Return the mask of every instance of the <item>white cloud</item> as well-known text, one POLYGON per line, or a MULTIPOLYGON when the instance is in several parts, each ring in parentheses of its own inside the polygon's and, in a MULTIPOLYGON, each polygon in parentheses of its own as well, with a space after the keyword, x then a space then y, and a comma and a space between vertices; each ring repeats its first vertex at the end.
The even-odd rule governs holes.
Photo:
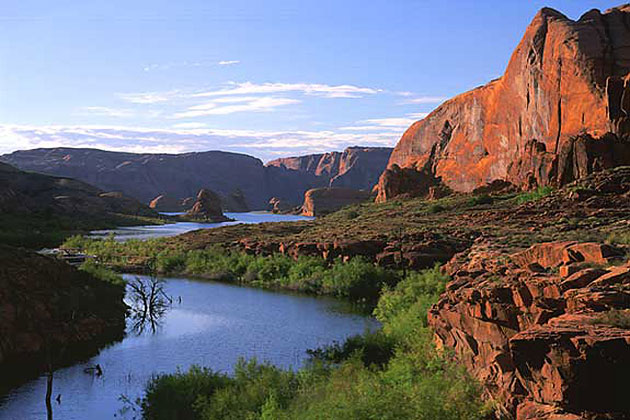
POLYGON ((282 106, 299 103, 300 101, 295 99, 276 97, 236 97, 232 98, 219 98, 213 101, 189 107, 187 111, 178 112, 173 115, 173 118, 191 118, 212 115, 226 115, 241 112, 268 112, 282 106), (228 103, 228 106, 222 104, 228 103))
POLYGON ((422 96, 418 97, 405 100, 404 103, 411 104, 434 104, 443 102, 448 99, 448 97, 438 96, 422 96))
POLYGON ((193 122, 185 122, 183 123, 179 123, 172 126, 175 129, 198 129, 207 127, 207 124, 203 123, 193 122))
POLYGON ((179 93, 177 90, 175 90, 164 92, 151 92, 129 93, 118 93, 115 95, 124 101, 131 103, 138 104, 150 104, 166 102, 171 100, 178 96, 179 93))
POLYGON ((120 118, 130 118, 136 116, 135 111, 130 109, 122 109, 114 108, 99 106, 87 106, 79 109, 78 114, 83 115, 90 115, 111 117, 120 118))
POLYGON ((292 92, 299 92, 308 95, 318 96, 330 98, 359 98, 367 94, 375 94, 383 91, 378 89, 348 85, 334 85, 303 83, 266 83, 260 84, 249 82, 236 83, 232 82, 225 88, 193 94, 194 97, 209 97, 233 95, 267 94, 271 93, 292 92))
POLYGON ((0 153, 43 147, 86 147, 117 151, 123 151, 149 153, 177 153, 207 150, 221 150, 251 154, 265 160, 269 160, 278 156, 292 156, 311 153, 319 153, 334 150, 340 150, 352 145, 377 146, 394 146, 400 136, 389 131, 358 133, 328 130, 314 131, 295 130, 291 131, 240 130, 182 127, 170 129, 155 129, 140 127, 84 125, 86 126, 66 126, 56 125, 46 126, 0 125, 0 153))
POLYGON ((239 64, 241 62, 238 60, 223 60, 218 62, 218 64, 222 66, 233 65, 239 64))

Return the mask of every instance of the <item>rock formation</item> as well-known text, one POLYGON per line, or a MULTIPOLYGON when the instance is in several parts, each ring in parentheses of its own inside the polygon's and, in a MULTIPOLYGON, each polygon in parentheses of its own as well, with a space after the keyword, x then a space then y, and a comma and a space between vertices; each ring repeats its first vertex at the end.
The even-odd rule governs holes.
POLYGON ((200 220, 212 222, 219 222, 232 220, 223 215, 221 199, 215 192, 207 189, 202 189, 198 192, 196 200, 191 209, 186 213, 185 217, 188 219, 200 220))
POLYGON ((622 259, 623 252, 610 246, 596 243, 558 242, 537 244, 524 251, 507 255, 480 238, 471 249, 454 257, 444 268, 454 279, 447 285, 447 291, 429 313, 429 323, 434 329, 440 346, 454 349, 457 357, 484 386, 490 398, 497 402, 501 411, 522 420, 529 419, 574 419, 627 418, 630 414, 630 401, 627 397, 627 379, 630 374, 630 331, 625 324, 630 323, 630 265, 610 265, 622 259))
POLYGON ((125 328, 125 315, 127 308, 123 302, 124 288, 100 280, 63 262, 31 252, 0 245, 0 333, 0 369, 3 375, 0 385, 0 395, 4 386, 9 386, 13 379, 19 379, 42 372, 46 367, 45 350, 49 349, 55 368, 69 361, 69 357, 90 357, 101 347, 113 340, 122 339, 125 328))
POLYGON ((306 191, 304 198, 304 202, 302 208, 302 214, 306 216, 321 216, 338 210, 345 206, 362 202, 367 200, 372 196, 368 191, 355 190, 346 188, 319 188, 306 191))
POLYGON ((630 27, 626 23, 630 17, 630 6, 622 6, 602 13, 593 9, 575 22, 555 10, 544 8, 536 15, 512 56, 503 76, 483 86, 448 100, 424 119, 413 124, 403 135, 393 152, 376 189, 378 202, 402 194, 425 194, 430 185, 440 181, 455 191, 467 192, 498 179, 526 188, 542 185, 561 185, 590 172, 617 165, 630 163, 630 148, 627 138, 630 128, 627 113, 630 109, 628 73, 630 69, 630 27))
POLYGON ((379 176, 386 167, 392 149, 383 147, 355 147, 346 148, 343 152, 335 152, 277 159, 267 163, 267 167, 277 167, 314 176, 319 179, 318 187, 334 187, 370 190, 377 182, 379 176))
POLYGON ((170 196, 166 195, 159 195, 149 202, 149 207, 157 211, 162 212, 178 212, 183 210, 182 201, 170 196))
POLYGON ((280 214, 285 213, 291 212, 296 206, 293 205, 285 200, 278 197, 272 197, 269 201, 269 209, 274 213, 280 214))

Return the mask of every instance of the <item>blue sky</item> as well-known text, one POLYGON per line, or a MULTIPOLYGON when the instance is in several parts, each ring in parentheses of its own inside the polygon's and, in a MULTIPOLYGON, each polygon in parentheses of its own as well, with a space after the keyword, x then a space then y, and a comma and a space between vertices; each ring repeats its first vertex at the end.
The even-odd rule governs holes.
POLYGON ((444 99, 473 88, 501 75, 513 50, 537 10, 544 6, 554 7, 574 19, 593 7, 604 10, 620 3, 609 1, 548 0, 372 1, 275 1, 154 0, 150 1, 3 0, 0 9, 0 153, 37 147, 70 146, 141 152, 175 152, 222 150, 249 153, 266 161, 278 157, 342 149, 351 145, 394 145, 406 127, 436 107, 444 99))

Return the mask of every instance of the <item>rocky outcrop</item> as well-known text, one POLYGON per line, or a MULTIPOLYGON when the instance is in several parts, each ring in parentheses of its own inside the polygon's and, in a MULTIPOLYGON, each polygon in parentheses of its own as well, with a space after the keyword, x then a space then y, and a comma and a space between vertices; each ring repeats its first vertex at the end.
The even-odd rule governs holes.
POLYGON ((0 333, 0 370, 4 374, 0 386, 0 396, 4 386, 9 386, 13 380, 20 380, 43 371, 47 365, 46 352, 56 368, 74 358, 88 357, 96 353, 98 349, 113 340, 121 339, 124 333, 126 306, 123 302, 124 287, 104 282, 63 262, 31 252, 0 245, 0 333))
POLYGON ((182 201, 170 196, 166 195, 159 195, 149 202, 149 207, 159 212, 178 212, 183 210, 182 201))
POLYGON ((273 213, 280 214, 288 213, 294 210, 297 207, 290 203, 278 197, 272 197, 269 201, 269 208, 273 213))
POLYGON ((622 6, 602 13, 593 9, 575 22, 555 10, 544 8, 536 15, 513 54, 503 76, 483 86, 448 100, 425 118, 415 123, 405 132, 392 153, 387 169, 381 176, 377 189, 379 202, 404 193, 423 194, 425 187, 409 187, 405 180, 420 178, 419 184, 439 181, 456 191, 467 192, 498 179, 505 180, 522 187, 563 184, 590 172, 617 165, 630 163, 629 126, 627 113, 630 109, 628 75, 630 68, 630 28, 626 23, 630 17, 630 6, 622 6), (401 173, 396 167, 404 168, 409 173, 401 173))
POLYGON ((481 237, 470 250, 456 256, 444 268, 454 279, 447 285, 447 291, 429 313, 429 323, 434 329, 440 347, 453 349, 457 357, 485 387, 488 398, 493 399, 502 411, 519 419, 571 419, 630 418, 630 403, 624 391, 630 370, 630 270, 630 264, 614 265, 626 258, 621 250, 597 243, 557 242, 537 244, 524 251, 508 255, 481 237))
POLYGON ((219 196, 213 191, 205 189, 202 189, 198 192, 196 200, 191 209, 186 212, 185 217, 187 219, 201 220, 211 222, 219 222, 232 220, 223 215, 221 200, 219 196))
POLYGON ((346 188, 319 188, 306 191, 304 198, 304 202, 302 208, 302 214, 306 216, 321 216, 338 210, 345 206, 362 202, 367 200, 372 196, 368 191, 355 190, 346 188))
POLYGON ((314 176, 318 179, 318 187, 329 187, 359 189, 369 190, 373 188, 382 172, 386 168, 392 149, 383 147, 355 147, 346 148, 343 152, 335 152, 277 159, 267 163, 268 167, 277 167, 314 176))

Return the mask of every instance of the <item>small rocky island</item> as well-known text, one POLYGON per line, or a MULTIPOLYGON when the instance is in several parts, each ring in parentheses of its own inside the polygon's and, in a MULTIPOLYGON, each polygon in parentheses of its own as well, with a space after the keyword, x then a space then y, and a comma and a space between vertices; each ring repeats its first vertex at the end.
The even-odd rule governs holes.
POLYGON ((223 214, 221 198, 211 190, 203 188, 199 191, 195 201, 191 209, 187 211, 184 215, 180 216, 181 219, 188 221, 219 222, 231 221, 234 220, 227 217, 223 214))

